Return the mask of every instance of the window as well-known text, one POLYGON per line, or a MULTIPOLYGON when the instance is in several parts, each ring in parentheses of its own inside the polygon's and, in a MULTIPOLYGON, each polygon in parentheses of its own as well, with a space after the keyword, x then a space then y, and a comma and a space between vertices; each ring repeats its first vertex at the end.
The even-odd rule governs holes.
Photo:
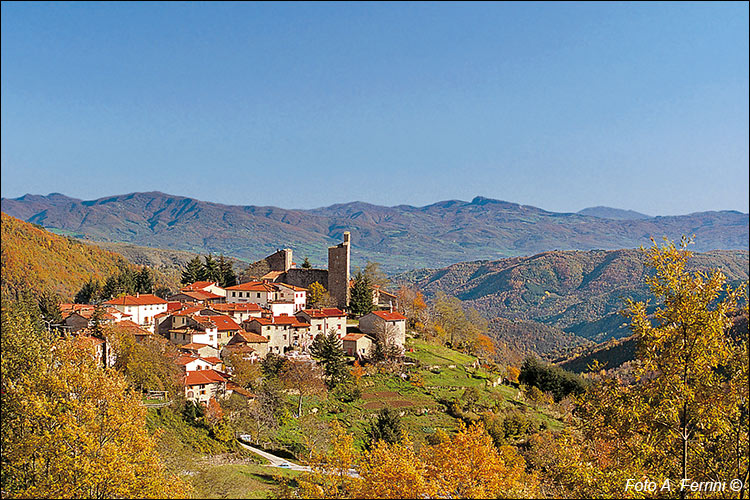
POLYGON ((257 298, 260 298, 261 296, 261 294, 259 293, 257 293, 257 298))
POLYGON ((321 323, 320 325, 319 323, 317 326, 318 331, 321 331, 322 327, 321 323))
POLYGON ((217 335, 217 339, 221 339, 222 337, 221 338, 221 333, 218 333, 217 335))
POLYGON ((237 294, 233 291, 232 293, 232 297, 235 297, 236 295, 237 294))
POLYGON ((341 329, 341 324, 339 324, 337 325, 339 330, 341 329))

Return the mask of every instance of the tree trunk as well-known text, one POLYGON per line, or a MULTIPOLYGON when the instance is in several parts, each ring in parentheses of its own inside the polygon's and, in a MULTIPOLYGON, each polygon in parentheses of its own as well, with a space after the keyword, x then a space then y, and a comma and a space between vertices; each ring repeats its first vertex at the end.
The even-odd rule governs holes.
MULTIPOLYGON (((687 464, 688 446, 687 423, 687 401, 683 405, 681 432, 682 444, 682 477, 683 481, 687 479, 687 464)), ((686 496, 686 492, 684 488, 681 487, 680 492, 680 499, 684 500, 686 496)), ((682 481, 681 486, 684 484, 682 481)))

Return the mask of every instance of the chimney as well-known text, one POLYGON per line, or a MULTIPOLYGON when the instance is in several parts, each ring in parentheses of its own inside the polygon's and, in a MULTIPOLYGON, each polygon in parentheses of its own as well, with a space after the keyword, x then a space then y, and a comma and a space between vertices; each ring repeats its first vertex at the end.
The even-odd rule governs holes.
POLYGON ((137 292, 136 296, 138 299, 139 295, 139 292, 137 292))

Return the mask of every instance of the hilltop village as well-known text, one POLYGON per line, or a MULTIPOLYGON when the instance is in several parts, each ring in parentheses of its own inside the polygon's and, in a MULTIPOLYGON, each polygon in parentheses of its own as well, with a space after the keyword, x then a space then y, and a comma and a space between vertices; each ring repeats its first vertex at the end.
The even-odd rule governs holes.
POLYGON ((259 362, 270 353, 312 363, 309 348, 317 335, 334 333, 340 341, 345 355, 364 360, 380 341, 398 352, 403 352, 406 335, 406 317, 396 311, 396 296, 375 286, 372 291, 374 310, 349 323, 347 319, 352 283, 350 273, 350 234, 345 231, 342 243, 328 249, 328 270, 296 267, 291 249, 280 250, 264 259, 270 270, 259 279, 223 288, 218 282, 198 281, 188 284, 165 299, 152 294, 125 295, 108 300, 99 305, 66 303, 60 304, 64 328, 83 342, 92 343, 103 364, 114 365, 114 355, 108 340, 91 335, 94 324, 115 325, 122 331, 127 331, 138 343, 150 338, 174 344, 180 353, 173 360, 183 371, 183 382, 186 399, 201 403, 236 393, 252 399, 253 395, 232 381, 231 368, 223 362, 228 356, 237 355, 251 362, 259 362), (329 291, 331 307, 308 308, 308 287, 316 283, 329 291))

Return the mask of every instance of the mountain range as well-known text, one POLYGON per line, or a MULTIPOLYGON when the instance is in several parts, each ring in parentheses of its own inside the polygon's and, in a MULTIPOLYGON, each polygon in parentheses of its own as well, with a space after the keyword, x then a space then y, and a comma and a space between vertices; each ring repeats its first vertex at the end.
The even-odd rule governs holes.
POLYGON ((341 242, 343 231, 351 231, 353 245, 352 260, 354 265, 362 265, 368 260, 380 262, 386 272, 395 272, 424 267, 438 267, 464 261, 529 255, 553 249, 576 250, 630 248, 650 244, 649 237, 674 239, 695 234, 697 251, 748 248, 748 214, 732 211, 703 212, 677 216, 651 217, 623 210, 598 207, 587 213, 557 213, 530 206, 480 197, 470 201, 448 200, 421 207, 406 205, 387 207, 360 202, 353 202, 306 210, 288 209, 266 206, 238 206, 209 202, 157 192, 147 192, 112 196, 86 201, 55 193, 45 196, 28 194, 15 199, 1 198, 2 211, 17 218, 41 225, 59 233, 98 241, 131 243, 137 245, 205 253, 210 251, 254 262, 282 247, 293 248, 297 260, 308 257, 315 267, 325 265, 327 247, 341 242))

